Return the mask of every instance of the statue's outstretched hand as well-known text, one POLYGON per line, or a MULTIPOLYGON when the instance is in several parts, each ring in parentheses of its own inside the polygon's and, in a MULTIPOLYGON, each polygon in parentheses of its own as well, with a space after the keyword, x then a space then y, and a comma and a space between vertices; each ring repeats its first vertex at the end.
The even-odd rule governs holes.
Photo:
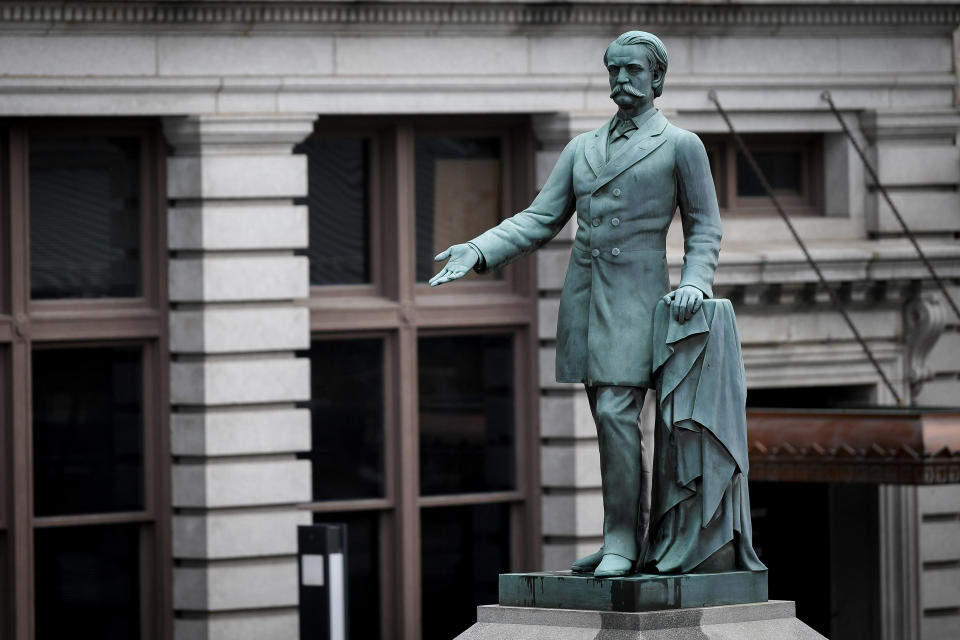
POLYGON ((687 285, 680 287, 676 290, 664 296, 663 299, 670 307, 670 313, 673 318, 682 324, 688 320, 701 308, 703 301, 703 292, 693 286, 687 285))
POLYGON ((464 277, 478 262, 480 257, 477 251, 468 244, 462 243, 450 247, 433 258, 437 263, 449 258, 443 269, 429 280, 430 286, 435 286, 464 277))

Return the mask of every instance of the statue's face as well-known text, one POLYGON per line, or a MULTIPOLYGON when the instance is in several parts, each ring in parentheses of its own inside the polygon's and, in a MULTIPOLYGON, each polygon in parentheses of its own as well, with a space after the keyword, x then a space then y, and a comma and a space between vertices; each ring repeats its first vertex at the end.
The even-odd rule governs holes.
POLYGON ((641 108, 653 102, 654 94, 652 83, 659 79, 659 70, 655 68, 646 47, 637 45, 621 45, 613 42, 607 52, 606 59, 612 98, 621 110, 628 113, 639 112, 641 108))

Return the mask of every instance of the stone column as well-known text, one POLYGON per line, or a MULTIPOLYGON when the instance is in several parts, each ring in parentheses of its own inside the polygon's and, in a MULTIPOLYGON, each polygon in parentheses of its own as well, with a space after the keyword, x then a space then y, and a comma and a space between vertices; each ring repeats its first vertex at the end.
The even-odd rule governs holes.
POLYGON ((170 323, 173 574, 174 637, 179 640, 297 639, 298 576, 296 558, 296 526, 311 523, 310 514, 294 506, 311 500, 310 464, 295 454, 310 449, 310 411, 295 405, 310 398, 309 360, 295 355, 310 345, 309 313, 301 301, 310 294, 307 258, 293 253, 308 244, 306 208, 292 203, 307 192, 306 157, 293 155, 293 146, 311 133, 313 116, 201 116, 167 119, 164 130, 172 149, 167 164, 170 323))

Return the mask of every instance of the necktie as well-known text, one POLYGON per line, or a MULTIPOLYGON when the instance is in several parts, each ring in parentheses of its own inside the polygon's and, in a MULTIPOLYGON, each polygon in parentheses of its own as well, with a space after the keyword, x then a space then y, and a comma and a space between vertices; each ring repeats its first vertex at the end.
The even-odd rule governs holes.
POLYGON ((618 118, 617 124, 608 137, 607 150, 607 160, 613 157, 628 139, 627 133, 635 129, 636 127, 632 120, 624 120, 618 118))

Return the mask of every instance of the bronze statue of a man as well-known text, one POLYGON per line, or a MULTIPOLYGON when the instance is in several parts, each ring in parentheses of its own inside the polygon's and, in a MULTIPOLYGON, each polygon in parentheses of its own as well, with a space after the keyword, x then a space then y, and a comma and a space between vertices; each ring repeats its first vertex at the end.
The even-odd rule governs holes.
POLYGON ((653 312, 658 299, 666 297, 673 318, 682 324, 701 308, 704 296, 711 297, 721 238, 721 225, 713 180, 704 146, 695 134, 671 125, 653 104, 663 90, 668 54, 660 39, 647 32, 631 31, 621 35, 606 49, 604 60, 617 113, 599 129, 579 135, 566 146, 539 195, 530 206, 469 242, 452 246, 435 258, 449 261, 429 283, 435 286, 464 276, 471 268, 480 271, 500 267, 540 247, 557 234, 576 210, 577 230, 560 302, 557 334, 556 377, 559 382, 583 382, 598 431, 604 512, 603 545, 600 550, 573 563, 574 572, 593 572, 598 578, 631 574, 640 554, 641 502, 644 490, 643 445, 638 422, 645 391, 653 386, 651 334, 653 312), (679 207, 684 236, 684 262, 679 288, 670 293, 665 247, 668 225, 679 207))

